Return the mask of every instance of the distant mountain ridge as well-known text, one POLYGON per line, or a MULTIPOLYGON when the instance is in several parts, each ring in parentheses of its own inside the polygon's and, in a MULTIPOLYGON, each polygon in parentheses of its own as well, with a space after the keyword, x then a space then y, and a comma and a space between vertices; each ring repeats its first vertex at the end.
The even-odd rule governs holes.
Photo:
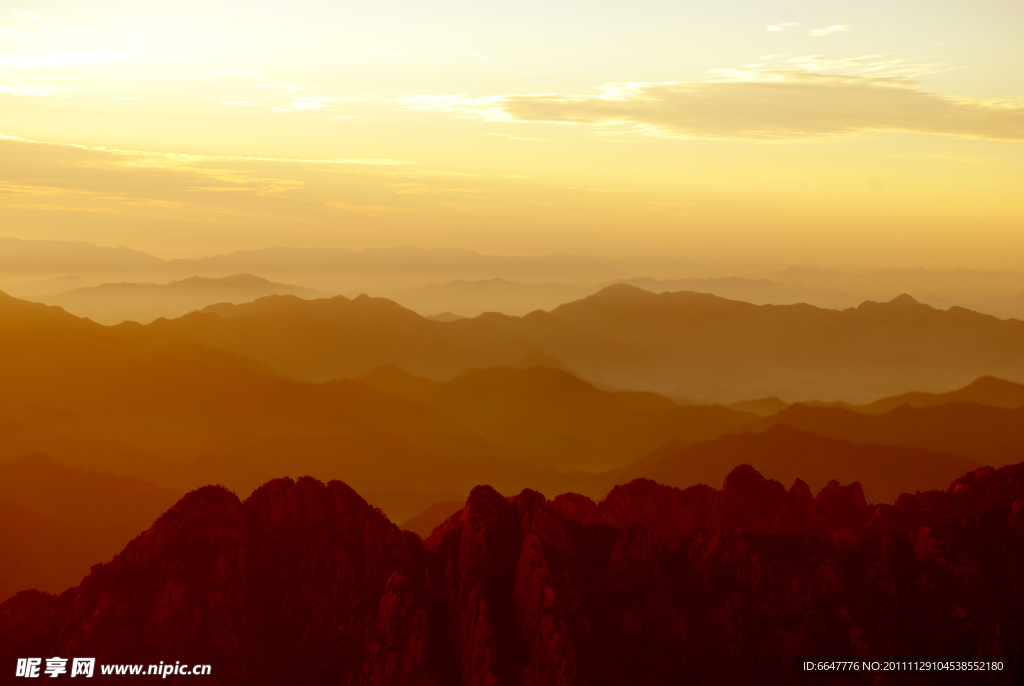
POLYGON ((833 439, 893 446, 908 446, 961 456, 981 464, 999 466, 1016 463, 1024 454, 1024 407, 1012 409, 982 405, 968 402, 956 402, 937 406, 913 407, 905 405, 881 414, 872 414, 831 407, 813 407, 795 404, 776 414, 751 423, 744 428, 750 431, 761 431, 773 426, 782 424, 833 439))
POLYGON ((485 312, 498 312, 514 316, 522 316, 536 310, 550 310, 562 304, 591 294, 599 288, 555 283, 518 283, 499 278, 477 281, 459 280, 442 284, 430 284, 411 289, 381 294, 387 298, 418 313, 426 315, 443 310, 454 312, 464 317, 475 317, 485 312))
POLYGON ((491 314, 449 322, 429 321, 390 301, 366 296, 309 301, 277 295, 239 306, 218 305, 170 322, 159 322, 127 333, 140 342, 190 341, 254 358, 293 378, 318 380, 359 375, 379 366, 396 365, 418 376, 445 380, 468 368, 511 364, 536 351, 560 360, 588 380, 611 387, 732 401, 770 395, 867 401, 912 389, 959 386, 985 375, 1024 381, 1024 322, 998 319, 959 308, 940 311, 903 296, 886 303, 867 302, 842 312, 804 305, 758 306, 697 293, 668 292, 657 295, 622 283, 549 312, 537 311, 520 318, 491 314))
MULTIPOLYGON (((137 476, 180 491, 205 483, 222 483, 244 494, 274 476, 303 474, 342 479, 405 519, 442 497, 422 502, 423 497, 442 491, 463 497, 474 484, 487 483, 508 492, 530 487, 552 492, 575 491, 599 498, 612 484, 601 470, 639 460, 672 440, 715 442, 724 434, 762 432, 780 423, 832 440, 875 445, 843 449, 846 462, 819 460, 815 480, 846 474, 860 478, 872 489, 893 486, 871 478, 877 471, 865 460, 861 474, 851 455, 889 455, 895 464, 908 464, 923 450, 995 466, 1014 462, 1024 441, 1020 411, 960 403, 874 415, 836 409, 795 406, 763 419, 720 407, 685 407, 649 392, 617 393, 572 376, 558 356, 538 351, 517 326, 550 327, 550 341, 562 346, 570 333, 586 343, 580 329, 545 314, 517 319, 495 316, 446 323, 431 322, 388 301, 367 298, 309 301, 278 295, 244 305, 219 305, 174 321, 105 327, 55 308, 0 295, 0 373, 7 391, 0 396, 0 463, 38 450, 60 462, 137 476), (393 378, 342 379, 317 383, 288 379, 280 365, 338 355, 340 359, 387 359, 388 355, 429 353, 459 369, 469 351, 480 350, 481 324, 513 365, 485 365, 454 380, 436 381, 396 371, 393 378), (157 337, 184 324, 198 328, 204 338, 157 337), (253 356, 268 343, 279 345, 280 359, 253 356), (452 336, 446 328, 468 328, 452 336)), ((925 487, 932 475, 925 471, 897 483, 908 490, 925 487)), ((734 451, 717 463, 721 470, 752 460, 734 451)), ((758 436, 749 453, 770 449, 772 435, 758 436)), ((719 298, 699 297, 717 312, 719 298)), ((726 301, 727 308, 759 308, 726 301)), ((631 336, 628 320, 619 325, 631 336)))
POLYGON ((652 393, 603 391, 561 369, 544 366, 529 366, 524 369, 505 367, 469 370, 444 383, 415 377, 395 367, 379 368, 356 378, 369 386, 443 412, 514 455, 557 469, 596 471, 633 462, 670 439, 691 442, 714 438, 756 418, 752 415, 717 406, 684 406, 652 393))
POLYGON ((157 517, 180 497, 178 493, 135 478, 66 467, 43 455, 32 454, 0 466, 0 602, 20 590, 32 588, 57 593, 79 582, 94 564, 110 558, 139 533, 150 527, 157 517))
POLYGON ((137 250, 71 242, 0 238, 0 288, 19 296, 51 295, 54 290, 24 290, 28 278, 39 284, 68 274, 85 275, 92 281, 162 281, 194 276, 219 277, 247 273, 333 293, 366 293, 393 298, 426 316, 449 310, 464 315, 493 310, 520 316, 536 309, 548 309, 591 294, 612 283, 626 282, 655 292, 689 290, 757 304, 807 304, 836 309, 855 306, 866 300, 887 301, 905 291, 918 300, 941 309, 958 306, 1004 318, 1024 319, 1024 272, 910 269, 846 273, 821 268, 736 265, 560 254, 536 255, 490 255, 463 249, 426 249, 411 247, 348 249, 274 247, 195 258, 165 260, 137 250), (467 312, 460 312, 452 303, 462 303, 467 312))
POLYGON ((830 481, 859 482, 869 502, 892 503, 900 493, 940 489, 961 474, 977 468, 978 462, 950 453, 907 446, 880 445, 861 438, 855 441, 828 438, 780 422, 759 433, 730 433, 709 441, 685 445, 678 442, 667 443, 640 460, 604 475, 608 483, 623 483, 636 478, 648 478, 663 484, 683 488, 696 484, 718 484, 738 464, 748 463, 767 477, 785 483, 801 478, 816 492, 830 481))
POLYGON ((983 376, 961 388, 946 392, 926 393, 917 391, 880 399, 863 405, 852 405, 845 403, 831 403, 809 402, 803 404, 813 407, 835 407, 873 414, 885 413, 905 405, 918 408, 931 407, 957 402, 966 402, 1007 409, 1024 408, 1024 385, 989 376, 983 376))
POLYGON ((385 292, 419 287, 426 283, 462 279, 474 281, 498 278, 530 281, 566 281, 588 283, 608 282, 627 274, 604 258, 570 254, 524 255, 494 255, 458 248, 433 248, 401 247, 364 249, 271 247, 253 250, 241 250, 200 258, 163 259, 137 250, 63 241, 27 240, 0 237, 0 275, 32 275, 49 278, 69 274, 136 281, 140 275, 148 280, 191 277, 224 277, 236 274, 254 274, 271 279, 302 280, 303 285, 336 292, 348 292, 355 289, 385 292))
POLYGON ((843 309, 854 307, 868 299, 858 295, 833 291, 825 292, 812 289, 799 284, 780 283, 766 279, 754 279, 738 277, 721 277, 717 278, 666 279, 638 278, 625 279, 620 282, 656 293, 686 291, 711 294, 731 300, 736 300, 758 305, 772 304, 779 305, 806 303, 817 307, 832 309, 843 309))
POLYGON ((58 306, 78 316, 87 317, 99 323, 111 325, 126 321, 148 323, 158 318, 175 318, 219 302, 242 303, 271 295, 289 295, 307 299, 331 297, 322 291, 273 282, 248 274, 237 274, 232 276, 217 278, 192 277, 163 284, 149 283, 105 283, 98 286, 77 288, 53 295, 34 298, 32 300, 58 306))

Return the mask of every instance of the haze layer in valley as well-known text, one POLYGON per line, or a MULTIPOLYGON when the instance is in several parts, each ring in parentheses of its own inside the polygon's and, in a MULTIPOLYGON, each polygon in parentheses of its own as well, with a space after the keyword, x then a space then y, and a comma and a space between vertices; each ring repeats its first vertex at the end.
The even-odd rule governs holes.
POLYGON ((407 247, 367 250, 272 248, 234 252, 197 259, 161 259, 137 250, 78 243, 0 238, 0 288, 11 294, 91 312, 109 322, 119 317, 134 320, 176 315, 220 301, 243 302, 272 292, 311 297, 324 294, 369 295, 388 298, 426 317, 447 312, 467 318, 491 311, 520 317, 537 309, 547 310, 590 295, 613 283, 626 283, 656 293, 668 291, 693 291, 756 304, 808 304, 831 309, 854 307, 867 300, 886 301, 905 293, 940 310, 956 306, 1004 318, 1024 318, 1024 272, 926 269, 839 271, 816 267, 767 264, 656 260, 589 255, 555 254, 535 256, 488 255, 464 249, 422 249, 407 247), (241 279, 243 274, 277 283, 240 285, 191 283, 191 277, 241 279), (111 283, 126 290, 118 302, 111 283), (81 292, 83 287, 103 287, 101 291, 81 292), (170 282, 189 280, 169 290, 170 282))

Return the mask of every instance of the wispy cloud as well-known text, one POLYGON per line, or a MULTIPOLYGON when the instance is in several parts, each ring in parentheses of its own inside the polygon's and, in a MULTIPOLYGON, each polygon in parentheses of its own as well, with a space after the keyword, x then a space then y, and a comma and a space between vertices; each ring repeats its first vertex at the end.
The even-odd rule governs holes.
POLYGON ((13 35, 26 36, 31 35, 25 32, 1 27, 0 27, 0 34, 13 35))
POLYGON ((28 96, 59 97, 72 90, 65 87, 44 87, 40 88, 11 86, 0 84, 0 94, 19 96, 28 96))
POLYGON ((794 57, 785 61, 783 69, 795 68, 814 73, 838 72, 852 75, 912 78, 948 70, 951 65, 938 63, 922 63, 907 59, 887 59, 884 55, 873 54, 846 58, 831 58, 821 55, 810 55, 794 57))
POLYGON ((35 20, 39 18, 37 15, 29 13, 17 11, 13 11, 14 14, 27 18, 35 20))
MULTIPOLYGON (((361 101, 362 97, 341 96, 325 94, 322 88, 310 84, 298 82, 277 82, 269 79, 261 78, 257 88, 270 89, 286 96, 288 101, 273 105, 272 112, 290 112, 323 110, 328 111, 332 109, 339 103, 361 101)), ((254 101, 228 101, 232 103, 254 101)), ((331 115, 336 117, 337 113, 335 112, 331 115)))
POLYGON ((542 138, 522 137, 508 134, 496 133, 485 133, 484 135, 496 137, 501 137, 510 140, 533 141, 545 141, 549 139, 542 138))
POLYGON ((785 28, 798 25, 799 24, 792 22, 787 23, 783 23, 775 25, 770 25, 766 26, 766 29, 771 32, 783 31, 785 28))
POLYGON ((967 164, 991 164, 995 161, 992 158, 960 156, 939 154, 927 155, 895 154, 891 157, 900 158, 908 158, 951 161, 967 164))
POLYGON ((27 68, 38 67, 42 68, 82 66, 126 62, 134 59, 134 55, 105 53, 38 53, 0 56, 0 66, 27 68))
POLYGON ((847 31, 852 27, 849 25, 834 25, 829 27, 818 29, 813 29, 809 32, 814 36, 823 36, 839 32, 847 31))
POLYGON ((921 91, 914 80, 894 76, 834 75, 792 70, 732 72, 726 80, 698 82, 620 83, 603 85, 600 95, 537 94, 470 97, 465 94, 409 97, 402 100, 410 107, 509 122, 540 122, 599 126, 620 125, 652 136, 684 137, 773 141, 828 138, 884 132, 909 132, 1005 140, 1024 141, 1024 106, 1017 102, 957 98, 921 91))

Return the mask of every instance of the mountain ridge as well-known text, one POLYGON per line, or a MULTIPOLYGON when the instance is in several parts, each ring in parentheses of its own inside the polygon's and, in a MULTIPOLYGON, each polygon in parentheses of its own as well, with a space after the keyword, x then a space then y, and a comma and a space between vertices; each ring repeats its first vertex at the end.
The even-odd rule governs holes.
POLYGON ((761 395, 862 398, 866 401, 915 387, 958 386, 985 375, 1024 379, 1024 365, 1016 351, 1024 344, 1024 321, 1004 320, 956 308, 944 312, 918 303, 867 303, 841 312, 804 305, 758 306, 695 293, 651 293, 621 283, 549 312, 537 311, 520 318, 491 313, 451 322, 429 321, 387 300, 364 297, 303 303, 281 298, 262 299, 244 306, 206 308, 224 320, 200 319, 196 313, 178 320, 157 323, 138 333, 141 340, 189 340, 251 356, 295 378, 316 379, 357 375, 378 366, 397 365, 417 375, 435 379, 448 379, 466 368, 509 365, 536 351, 559 360, 582 376, 603 386, 654 391, 669 395, 744 399, 761 395), (301 356, 272 334, 280 326, 305 337, 307 353, 301 356))
POLYGON ((815 496, 800 479, 788 489, 744 465, 731 471, 721 489, 695 486, 684 491, 642 480, 619 486, 599 505, 569 494, 550 500, 532 490, 507 498, 486 485, 473 488, 462 511, 433 532, 427 548, 416 534, 402 532, 343 483, 279 479, 264 484, 244 501, 222 487, 203 487, 186 495, 109 563, 97 565, 79 586, 54 597, 27 590, 0 605, 0 661, 24 655, 95 655, 98 663, 155 664, 166 652, 187 663, 211 664, 217 681, 230 684, 311 683, 439 685, 443 684, 673 684, 685 679, 708 684, 791 683, 795 660, 823 654, 843 659, 914 658, 936 649, 952 657, 1002 661, 1005 671, 990 673, 995 684, 1009 684, 1021 674, 1022 630, 1014 612, 1023 597, 1024 465, 971 471, 940 491, 901 496, 893 506, 868 507, 857 484, 830 483, 815 496))

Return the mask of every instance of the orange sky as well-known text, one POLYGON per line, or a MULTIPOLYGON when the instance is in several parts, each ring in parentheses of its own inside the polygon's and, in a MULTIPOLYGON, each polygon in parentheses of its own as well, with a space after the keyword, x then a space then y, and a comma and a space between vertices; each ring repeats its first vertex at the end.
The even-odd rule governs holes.
POLYGON ((0 235, 130 245, 168 258, 271 245, 358 247, 402 245, 457 246, 502 253, 585 252, 873 266, 1019 268, 1024 253, 1024 9, 1019 2, 879 2, 612 2, 376 3, 184 2, 162 5, 109 2, 87 7, 64 0, 10 2, 0 24, 0 235))

